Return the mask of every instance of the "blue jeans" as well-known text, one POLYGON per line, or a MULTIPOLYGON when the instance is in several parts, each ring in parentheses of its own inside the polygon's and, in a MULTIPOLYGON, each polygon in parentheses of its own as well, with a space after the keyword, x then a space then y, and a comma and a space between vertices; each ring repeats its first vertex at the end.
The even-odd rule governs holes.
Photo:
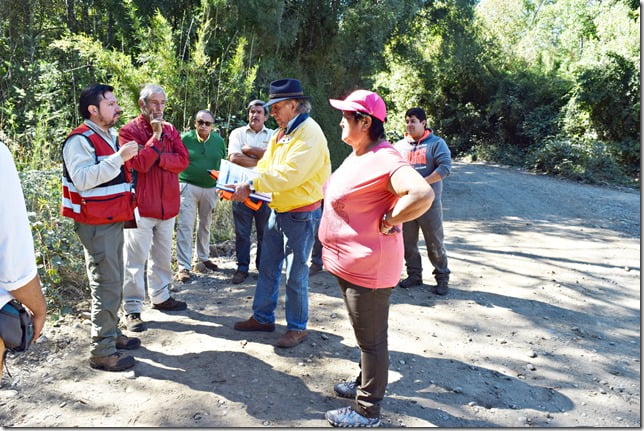
POLYGON ((250 238, 253 220, 255 221, 255 226, 257 237, 257 251, 255 263, 256 268, 259 268, 261 250, 265 227, 269 218, 271 211, 266 202, 263 203, 257 211, 247 207, 244 203, 233 201, 232 205, 235 233, 235 245, 237 264, 237 270, 243 272, 249 272, 251 242, 250 238))
POLYGON ((308 320, 308 267, 307 263, 313 245, 316 225, 319 221, 322 210, 318 209, 308 212, 290 212, 278 213, 272 210, 264 234, 258 279, 253 302, 253 316, 259 323, 274 323, 283 264, 286 260, 286 276, 285 311, 288 330, 302 331, 306 329, 308 320))

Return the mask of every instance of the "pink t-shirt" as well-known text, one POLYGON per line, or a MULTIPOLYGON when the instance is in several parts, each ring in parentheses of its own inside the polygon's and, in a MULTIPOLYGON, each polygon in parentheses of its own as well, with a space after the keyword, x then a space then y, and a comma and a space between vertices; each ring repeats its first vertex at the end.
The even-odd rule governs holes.
POLYGON ((361 156, 350 154, 328 180, 325 186, 324 208, 319 230, 319 237, 323 247, 323 265, 327 271, 353 284, 368 288, 385 288, 395 286, 399 281, 404 255, 402 234, 385 235, 380 232, 380 222, 384 214, 396 204, 398 197, 388 191, 389 179, 396 170, 407 163, 398 152, 388 142, 383 142, 361 156))

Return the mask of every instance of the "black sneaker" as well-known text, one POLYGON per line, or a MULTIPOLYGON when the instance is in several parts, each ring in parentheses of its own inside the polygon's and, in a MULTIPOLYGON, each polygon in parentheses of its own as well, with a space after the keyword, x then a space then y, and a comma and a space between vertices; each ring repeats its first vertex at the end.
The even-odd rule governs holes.
POLYGON ((171 297, 164 302, 157 304, 153 304, 153 308, 158 310, 165 311, 179 311, 187 309, 187 305, 186 302, 176 300, 171 297))
POLYGON ((438 279, 437 281, 437 285, 432 287, 432 292, 442 296, 446 295, 448 292, 448 280, 446 279, 438 279))
POLYGON ((422 278, 415 276, 410 276, 399 282, 398 286, 402 288, 410 288, 416 286, 422 285, 424 283, 423 282, 422 278))
POLYGON ((142 332, 147 329, 144 322, 142 321, 140 313, 132 313, 126 315, 126 326, 128 331, 137 332, 142 332))

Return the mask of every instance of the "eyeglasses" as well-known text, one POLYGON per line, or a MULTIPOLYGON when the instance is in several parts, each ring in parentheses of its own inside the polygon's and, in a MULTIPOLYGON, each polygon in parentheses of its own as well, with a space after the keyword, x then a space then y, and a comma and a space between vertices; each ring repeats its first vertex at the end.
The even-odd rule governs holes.
POLYGON ((197 120, 198 125, 204 125, 209 127, 210 126, 214 123, 213 122, 201 120, 197 120))

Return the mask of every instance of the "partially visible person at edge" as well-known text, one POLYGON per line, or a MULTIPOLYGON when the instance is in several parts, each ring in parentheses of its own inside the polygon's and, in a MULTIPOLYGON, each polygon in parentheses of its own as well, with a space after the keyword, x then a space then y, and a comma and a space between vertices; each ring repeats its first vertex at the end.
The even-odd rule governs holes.
POLYGON ((125 165, 137 153, 137 143, 123 140, 119 146, 114 126, 120 117, 122 111, 113 92, 113 87, 101 84, 92 84, 81 91, 79 102, 79 112, 85 122, 72 131, 63 145, 62 215, 74 219, 74 229, 83 246, 92 300, 91 312, 92 332, 89 364, 93 368, 109 371, 121 371, 135 366, 135 358, 117 351, 117 349, 136 349, 141 345, 140 339, 123 335, 118 326, 124 276, 124 222, 133 218, 133 200, 130 174, 125 165))
POLYGON ((214 116, 209 110, 199 110, 195 116, 195 129, 182 134, 181 138, 189 154, 189 163, 187 168, 179 174, 180 196, 180 208, 177 221, 176 240, 178 270, 177 279, 183 283, 190 281, 193 257, 193 236, 195 225, 195 217, 198 221, 195 248, 197 263, 196 268, 200 271, 208 270, 215 271, 219 269, 215 263, 210 260, 210 235, 213 213, 219 197, 216 188, 216 181, 210 175, 208 171, 212 169, 219 170, 221 161, 226 155, 226 148, 223 138, 213 130, 214 116))
POLYGON ((187 150, 174 126, 162 119, 167 101, 164 90, 157 84, 147 84, 142 88, 138 102, 141 114, 122 127, 119 132, 120 142, 136 141, 140 149, 129 163, 135 175, 135 193, 137 208, 135 212, 136 228, 126 229, 125 240, 125 258, 126 268, 123 289, 123 307, 126 314, 126 324, 129 331, 142 332, 146 327, 141 317, 146 285, 153 309, 164 311, 174 311, 185 310, 187 306, 185 302, 174 299, 170 294, 169 288, 172 280, 171 254, 175 217, 179 213, 180 197, 178 176, 188 165, 189 159, 187 150))
POLYGON ((334 172, 325 185, 324 209, 319 230, 320 239, 323 246, 323 262, 325 269, 337 278, 360 351, 360 374, 355 380, 336 384, 334 390, 340 396, 354 399, 352 406, 326 412, 326 418, 333 425, 339 427, 374 427, 380 425, 380 403, 383 399, 388 380, 388 341, 387 336, 390 295, 397 283, 402 269, 403 247, 400 225, 419 216, 429 208, 434 197, 432 189, 385 139, 386 105, 378 94, 365 90, 355 90, 345 100, 330 99, 331 106, 342 111, 342 140, 354 150, 334 172))
POLYGON ((309 115, 311 105, 298 80, 287 78, 271 82, 269 100, 266 105, 279 126, 278 132, 272 135, 266 151, 256 167, 260 175, 251 182, 236 183, 233 199, 242 202, 247 198, 251 190, 272 193, 271 212, 264 234, 258 279, 253 302, 253 314, 248 320, 235 323, 234 328, 240 331, 275 331, 275 309, 277 305, 282 268, 286 260, 286 280, 285 309, 287 330, 276 342, 276 347, 289 348, 300 344, 307 336, 308 310, 308 261, 314 240, 315 226, 319 221, 322 196, 322 186, 330 174, 331 166, 327 141, 321 128, 309 115))
MULTIPOLYGON (((314 242, 312 249, 311 256, 311 261, 309 269, 309 277, 319 273, 323 270, 322 253, 322 245, 319 239, 319 233, 318 235, 319 227, 319 222, 315 229, 315 233, 314 242)), ((321 210, 323 211, 324 200, 322 204, 321 210)))
MULTIPOLYGON (((263 156, 273 131, 265 126, 268 115, 268 111, 262 100, 253 100, 248 105, 248 125, 234 129, 230 134, 228 148, 228 161, 250 169, 256 169, 257 163, 263 156)), ((240 284, 247 278, 249 273, 252 225, 254 219, 257 241, 257 248, 255 266, 258 270, 261 254, 261 247, 263 239, 265 226, 270 215, 270 208, 265 202, 256 210, 250 208, 242 202, 232 201, 232 208, 235 232, 235 245, 237 264, 237 269, 232 278, 232 284, 240 284)), ((251 199, 255 203, 259 202, 255 199, 251 199)))
POLYGON ((422 285, 422 261, 418 246, 419 229, 423 234, 429 259, 434 268, 433 272, 437 285, 432 287, 432 291, 439 295, 446 295, 448 291, 449 274, 448 261, 444 243, 442 201, 441 201, 443 185, 442 180, 450 174, 452 164, 450 151, 444 140, 435 134, 427 125, 425 112, 419 107, 408 109, 405 115, 406 127, 406 133, 404 138, 396 143, 395 147, 418 173, 430 184, 435 194, 435 198, 431 207, 417 218, 403 224, 403 232, 407 278, 400 281, 399 286, 405 288, 422 285))
MULTIPOLYGON (((0 196, 0 257, 0 313, 6 313, 16 316, 16 309, 11 305, 11 301, 17 301, 28 309, 33 325, 33 335, 29 344, 39 337, 45 324, 46 312, 47 308, 37 271, 33 242, 25 205, 23 192, 15 165, 9 149, 0 141, 0 182, 3 186, 3 192, 0 196)), ((9 338, 18 338, 16 333, 11 334, 7 331, 13 331, 14 327, 4 326, 4 319, 0 319, 0 378, 2 374, 7 349, 19 347, 9 342, 9 338), (3 333, 8 337, 5 341, 3 333)))

